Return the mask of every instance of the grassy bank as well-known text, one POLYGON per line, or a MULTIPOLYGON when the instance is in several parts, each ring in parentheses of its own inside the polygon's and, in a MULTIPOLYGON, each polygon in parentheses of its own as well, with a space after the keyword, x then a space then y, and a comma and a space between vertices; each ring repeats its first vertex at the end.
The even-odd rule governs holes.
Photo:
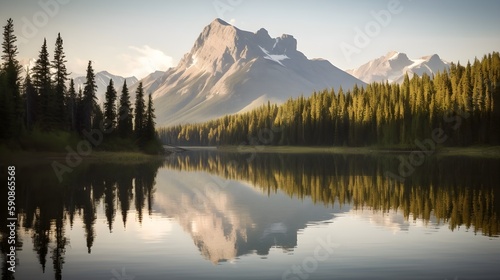
POLYGON ((99 137, 95 135, 88 139, 84 139, 76 134, 64 131, 58 131, 44 132, 36 128, 29 132, 23 132, 18 138, 0 141, 0 159, 4 162, 14 162, 19 163, 40 162, 51 160, 65 161, 67 157, 72 155, 80 157, 86 161, 97 161, 121 163, 134 162, 142 162, 157 158, 164 157, 157 154, 165 153, 159 140, 153 140, 139 144, 132 138, 122 138, 115 135, 101 136, 99 137))
MULTIPOLYGON (((321 147, 299 146, 223 146, 218 148, 217 151, 235 153, 272 153, 295 154, 334 154, 357 155, 389 155, 406 154, 421 150, 393 149, 385 147, 321 147)), ((133 164, 147 162, 153 160, 162 160, 166 155, 153 155, 144 153, 140 151, 100 151, 96 150, 85 156, 81 156, 82 160, 88 162, 95 162, 133 164)), ((22 151, 24 150, 11 151, 0 146, 0 157, 3 164, 24 164, 50 162, 54 161, 65 162, 70 153, 66 152, 22 151)), ((460 156, 490 158, 496 158, 500 159, 500 146, 475 146, 471 147, 438 147, 432 155, 440 157, 460 156)))
MULTIPOLYGON (((25 164, 51 162, 55 160, 64 163, 69 156, 71 160, 75 160, 73 156, 68 153, 58 152, 42 152, 20 151, 12 151, 0 150, 0 156, 3 164, 11 165, 12 164, 21 165, 25 164)), ((94 151, 86 156, 81 156, 82 161, 89 162, 117 163, 126 164, 134 164, 146 162, 154 160, 162 160, 166 155, 151 155, 136 151, 129 152, 121 151, 115 151, 111 152, 105 151, 94 151)))
MULTIPOLYGON (((338 154, 358 154, 362 155, 393 154, 405 154, 421 150, 402 147, 381 147, 377 146, 371 147, 321 147, 299 146, 223 146, 218 148, 218 150, 226 152, 257 153, 304 153, 319 154, 323 153, 338 154)), ((470 147, 437 147, 434 153, 437 156, 460 156, 479 157, 500 158, 500 146, 474 146, 470 147)))
POLYGON ((374 152, 368 147, 324 147, 302 146, 222 146, 217 149, 220 151, 226 152, 257 153, 283 153, 290 154, 288 153, 307 154, 325 153, 344 154, 364 154, 374 152))
POLYGON ((477 157, 496 158, 500 158, 500 146, 475 146, 471 147, 446 147, 440 149, 437 155, 440 156, 462 156, 477 157))

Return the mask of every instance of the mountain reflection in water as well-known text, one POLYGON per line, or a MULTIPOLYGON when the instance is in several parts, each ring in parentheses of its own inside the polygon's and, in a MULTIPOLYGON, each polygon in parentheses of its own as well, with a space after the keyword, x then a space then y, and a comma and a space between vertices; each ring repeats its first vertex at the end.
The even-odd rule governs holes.
MULTIPOLYGON (((353 155, 258 154, 255 158, 245 154, 210 151, 196 151, 170 156, 165 161, 142 164, 87 164, 76 170, 60 184, 48 165, 19 167, 16 196, 19 225, 16 245, 21 252, 30 241, 42 271, 51 266, 56 279, 61 279, 67 253, 73 241, 68 238, 67 231, 73 228, 76 219, 81 220, 83 227, 81 233, 85 241, 86 253, 90 254, 98 237, 95 227, 98 220, 104 221, 112 234, 118 222, 126 231, 128 224, 135 221, 141 225, 144 218, 158 215, 176 223, 190 236, 203 258, 214 264, 233 260, 247 254, 268 255, 272 248, 279 248, 285 253, 294 252, 300 232, 313 225, 328 222, 338 214, 353 213, 366 216, 375 224, 396 231, 406 231, 411 220, 439 227, 445 225, 452 231, 461 227, 486 236, 497 237, 499 233, 500 192, 498 188, 500 162, 492 159, 456 158, 430 158, 402 183, 384 176, 386 171, 397 171, 398 159, 389 155, 380 157, 353 155)), ((7 228, 1 228, 1 238, 3 258, 8 252, 7 228)), ((4 279, 9 279, 5 260, 2 265, 4 279)), ((1 211, 2 219, 6 220, 5 211, 1 211)))

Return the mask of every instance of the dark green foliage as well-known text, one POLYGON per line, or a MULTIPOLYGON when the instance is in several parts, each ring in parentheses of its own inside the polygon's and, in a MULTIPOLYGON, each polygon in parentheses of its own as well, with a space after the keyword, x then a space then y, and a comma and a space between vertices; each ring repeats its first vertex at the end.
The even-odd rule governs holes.
POLYGON ((119 103, 119 107, 117 119, 117 127, 119 136, 123 138, 131 137, 133 132, 132 120, 133 116, 129 93, 126 82, 125 80, 122 89, 122 93, 120 97, 119 103))
POLYGON ((144 136, 146 141, 150 141, 156 138, 155 123, 154 119, 155 119, 154 109, 153 104, 152 96, 150 93, 148 96, 148 102, 146 114, 146 119, 144 131, 144 136))
POLYGON ((83 91, 80 87, 78 94, 76 98, 75 107, 76 112, 75 115, 75 131, 79 132, 83 131, 84 125, 83 120, 84 122, 84 112, 83 95, 83 91))
POLYGON ((106 123, 106 127, 110 129, 110 130, 114 130, 116 127, 116 120, 117 116, 116 105, 117 93, 114 87, 113 80, 111 79, 106 91, 105 95, 104 112, 104 116, 106 123))
POLYGON ((356 86, 346 92, 341 88, 336 92, 332 89, 314 93, 308 98, 300 97, 294 100, 291 99, 279 106, 268 104, 245 114, 228 116, 201 124, 192 124, 160 129, 160 137, 164 143, 179 145, 238 145, 244 143, 251 145, 309 145, 362 146, 370 145, 416 147, 416 141, 433 138, 433 133, 442 131, 447 138, 441 145, 474 145, 483 144, 500 145, 500 55, 495 52, 464 67, 459 64, 452 64, 449 72, 439 73, 432 77, 427 75, 410 77, 406 74, 402 84, 374 83, 362 88, 356 86))
POLYGON ((150 96, 149 94, 147 107, 144 98, 144 94, 142 82, 140 82, 137 89, 136 94, 135 108, 134 125, 134 134, 137 144, 141 149, 143 151, 150 154, 156 154, 163 150, 162 145, 157 136, 155 128, 155 117, 153 103, 151 94, 150 96))
POLYGON ((65 56, 63 48, 63 41, 59 33, 56 41, 54 54, 54 58, 51 65, 54 72, 54 102, 52 110, 54 110, 53 114, 55 119, 55 126, 60 129, 68 127, 69 118, 65 104, 67 98, 66 93, 67 89, 66 87, 66 83, 68 79, 68 73, 65 64, 66 63, 65 56))
POLYGON ((71 79, 66 102, 67 114, 69 118, 69 126, 71 131, 76 131, 77 126, 78 108, 78 98, 76 94, 74 81, 75 80, 71 79))
POLYGON ((23 110, 20 91, 20 79, 19 74, 21 67, 16 57, 18 53, 16 43, 17 39, 14 33, 13 20, 9 19, 3 29, 2 58, 3 62, 0 69, 0 139, 5 139, 19 136, 22 126, 22 118, 23 110))
POLYGON ((3 52, 2 57, 3 62, 2 64, 4 69, 11 65, 15 67, 18 72, 21 68, 18 61, 16 57, 18 54, 18 50, 16 44, 17 38, 14 34, 13 20, 11 18, 7 20, 7 24, 4 26, 3 35, 3 39, 2 48, 3 52))
POLYGON ((138 88, 136 107, 135 132, 132 121, 134 117, 127 86, 125 80, 117 111, 117 93, 111 80, 106 93, 106 100, 103 109, 98 105, 96 95, 97 87, 92 62, 89 61, 83 91, 80 87, 77 93, 72 78, 67 89, 68 74, 62 39, 58 33, 55 46, 54 59, 50 62, 45 38, 32 73, 27 68, 27 75, 22 86, 19 77, 20 65, 16 58, 18 51, 15 45, 16 37, 13 33, 13 22, 10 18, 4 28, 3 52, 0 73, 0 146, 16 149, 65 152, 67 145, 75 145, 76 140, 100 133, 103 137, 92 142, 96 150, 135 150, 139 148, 148 153, 157 153, 163 149, 155 131, 153 102, 150 95, 146 109, 142 84, 138 88))
POLYGON ((33 69, 33 84, 37 92, 38 100, 37 108, 38 110, 37 114, 40 127, 44 130, 49 130, 52 128, 54 120, 54 112, 53 108, 54 100, 50 70, 49 55, 47 49, 46 41, 44 38, 44 42, 42 46, 37 60, 33 69))
POLYGON ((89 61, 87 69, 86 80, 84 87, 82 101, 81 99, 82 105, 82 120, 83 130, 90 131, 93 126, 93 120, 94 114, 99 106, 97 105, 97 101, 96 92, 97 88, 94 71, 91 64, 91 61, 89 61))
POLYGON ((156 154, 163 150, 163 146, 156 132, 155 125, 155 118, 154 107, 151 93, 149 94, 148 99, 147 109, 145 115, 145 119, 142 137, 138 143, 142 150, 144 152, 148 154, 156 154))
POLYGON ((144 140, 144 135, 146 116, 146 110, 144 97, 143 86, 141 81, 136 91, 135 111, 134 122, 134 131, 136 138, 140 142, 144 140))

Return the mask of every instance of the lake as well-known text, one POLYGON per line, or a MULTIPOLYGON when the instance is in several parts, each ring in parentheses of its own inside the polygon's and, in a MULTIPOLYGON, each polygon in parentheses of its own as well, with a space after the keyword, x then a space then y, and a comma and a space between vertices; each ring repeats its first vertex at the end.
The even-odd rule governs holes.
MULTIPOLYGON (((104 279, 108 280, 177 279, 481 279, 500 279, 500 159, 448 157, 429 157, 408 176, 398 179, 386 175, 390 172, 397 175, 400 161, 397 155, 363 155, 246 153, 196 150, 168 156, 165 161, 142 164, 122 164, 86 163, 66 175, 60 183, 49 164, 18 165, 16 172, 17 240, 17 261, 15 279, 104 279)), ((8 231, 2 228, 3 278, 9 279, 5 257, 8 231)))

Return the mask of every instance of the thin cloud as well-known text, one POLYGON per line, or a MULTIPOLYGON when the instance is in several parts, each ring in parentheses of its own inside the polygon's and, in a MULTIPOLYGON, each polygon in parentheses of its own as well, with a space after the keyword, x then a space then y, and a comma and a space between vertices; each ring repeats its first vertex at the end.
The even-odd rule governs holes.
POLYGON ((144 45, 139 47, 135 46, 129 46, 130 53, 122 54, 121 57, 124 63, 124 68, 116 72, 123 72, 128 76, 134 76, 139 79, 143 78, 149 74, 159 70, 163 71, 173 66, 173 58, 167 55, 160 50, 154 49, 147 45, 144 45))

